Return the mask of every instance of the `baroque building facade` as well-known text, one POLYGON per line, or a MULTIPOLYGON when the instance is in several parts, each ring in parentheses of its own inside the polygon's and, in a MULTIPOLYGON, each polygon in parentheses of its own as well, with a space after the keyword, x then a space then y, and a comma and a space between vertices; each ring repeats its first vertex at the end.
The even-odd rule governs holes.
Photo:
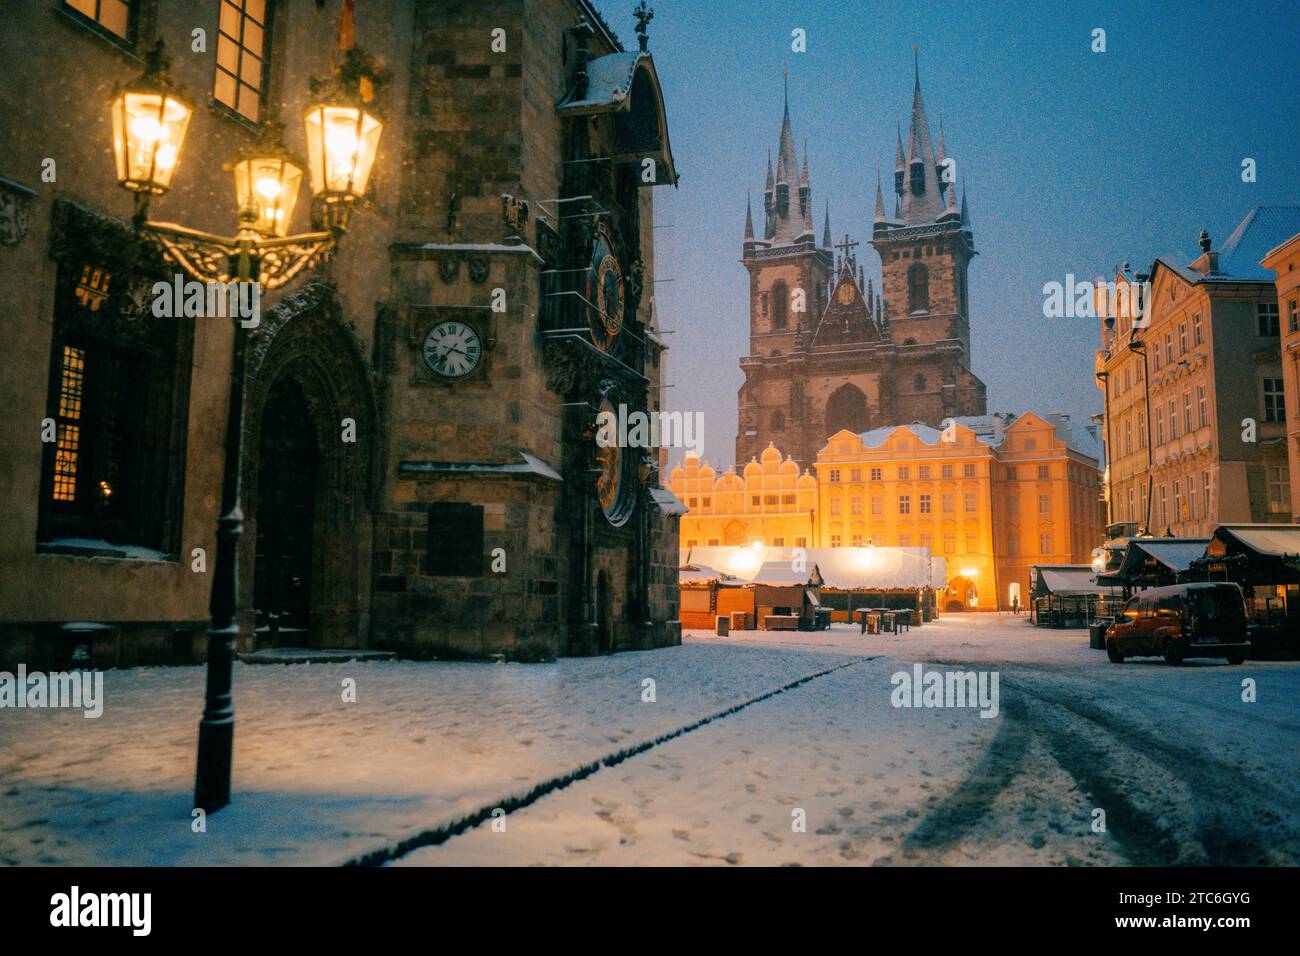
MULTIPOLYGON (((288 151, 307 154, 302 119, 315 78, 335 73, 384 123, 367 192, 335 252, 282 292, 265 293, 246 359, 242 542, 238 558, 240 651, 276 646, 384 649, 415 657, 496 656, 530 659, 664 645, 677 642, 677 504, 660 484, 655 450, 599 446, 593 437, 601 408, 657 411, 665 358, 648 297, 653 275, 653 187, 677 181, 661 91, 642 18, 638 48, 626 49, 588 0, 371 0, 355 16, 346 0, 297 3, 272 0, 23 0, 12 5, 0 49, 12 71, 40 71, 41 85, 1 90, 0 277, 9 293, 13 343, 0 394, 10 413, 0 425, 4 540, 0 546, 0 666, 125 665, 202 659, 224 459, 221 439, 232 372, 232 319, 153 316, 150 285, 181 270, 130 228, 130 200, 115 182, 107 98, 141 73, 143 55, 161 38, 173 55, 171 73, 194 108, 172 190, 154 199, 149 216, 217 234, 232 232, 237 213, 227 161, 258 140, 262 122, 280 122, 288 151)), ((289 232, 315 229, 320 210, 302 200, 289 232)))
POLYGON ((721 474, 692 454, 671 473, 671 488, 688 509, 681 521, 682 554, 697 546, 873 547, 920 547, 945 560, 948 579, 940 608, 992 610, 1026 603, 1030 565, 1086 563, 1102 537, 1100 448, 1090 429, 1076 433, 1066 415, 1020 414, 956 417, 941 431, 919 422, 856 433, 841 429, 820 449, 812 468, 801 472, 792 458, 771 445, 738 473, 732 468, 721 474))
POLYGON ((1101 309, 1101 348, 1095 356, 1096 383, 1103 396, 1109 470, 1106 482, 1111 536, 1145 534, 1208 538, 1219 524, 1290 522, 1293 510, 1286 438, 1286 410, 1279 297, 1273 274, 1259 263, 1267 251, 1300 229, 1300 206, 1277 206, 1252 209, 1217 250, 1207 232, 1200 235, 1201 254, 1187 264, 1159 256, 1144 274, 1120 269, 1115 284, 1146 290, 1140 304, 1134 296, 1118 297, 1118 308, 1101 309))
POLYGON ((774 165, 770 154, 762 203, 763 227, 755 233, 752 208, 747 208, 741 261, 749 273, 749 353, 739 361, 746 379, 740 389, 736 462, 754 459, 771 443, 785 448, 800 468, 809 466, 828 437, 842 429, 860 432, 892 422, 917 420, 937 427, 945 418, 986 413, 985 384, 971 371, 968 267, 976 252, 965 194, 960 204, 941 130, 936 154, 916 71, 906 153, 900 131, 896 148, 893 215, 888 215, 878 179, 871 243, 880 261, 880 290, 866 276, 849 235, 833 247, 827 203, 819 242, 816 235, 807 145, 799 164, 787 94, 774 165))

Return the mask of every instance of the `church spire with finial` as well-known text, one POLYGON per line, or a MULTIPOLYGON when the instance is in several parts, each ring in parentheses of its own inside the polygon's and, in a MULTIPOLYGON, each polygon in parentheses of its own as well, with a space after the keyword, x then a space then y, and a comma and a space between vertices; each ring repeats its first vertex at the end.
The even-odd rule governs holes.
POLYGON ((825 205, 824 225, 822 243, 822 247, 829 250, 832 246, 829 216, 829 201, 827 200, 825 205))

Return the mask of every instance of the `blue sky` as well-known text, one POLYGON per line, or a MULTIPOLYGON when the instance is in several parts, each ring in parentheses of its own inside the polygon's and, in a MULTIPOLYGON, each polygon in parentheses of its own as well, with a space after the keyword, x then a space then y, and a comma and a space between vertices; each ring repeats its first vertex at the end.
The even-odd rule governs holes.
MULTIPOLYGON (((970 267, 973 367, 988 385, 989 411, 1065 411, 1084 421, 1102 405, 1089 373, 1098 336, 1095 320, 1043 318, 1043 283, 1108 273, 1123 260, 1145 268, 1157 254, 1190 261, 1202 227, 1220 244, 1253 205, 1300 202, 1300 4, 1176 3, 827 2, 812 0, 657 0, 649 40, 665 91, 679 186, 656 189, 657 306, 670 349, 666 408, 705 413, 705 457, 724 466, 733 462, 741 355, 748 352, 747 279, 739 260, 747 186, 761 196, 767 149, 780 131, 783 68, 789 66, 791 115, 797 142, 811 146, 811 178, 819 235, 823 201, 830 199, 833 235, 869 239, 877 164, 889 191, 897 119, 906 124, 911 101, 913 43, 919 44, 921 84, 934 136, 942 110, 947 146, 966 182, 978 255, 970 267), (1257 183, 1242 183, 1241 163, 1246 156, 1257 160, 1257 183), (791 30, 806 30, 807 53, 791 53, 791 30), (1106 53, 1091 52, 1093 28, 1106 30, 1106 53)), ((629 48, 636 45, 631 0, 597 0, 597 6, 629 48)), ((878 283, 879 260, 864 246, 858 257, 878 283)))

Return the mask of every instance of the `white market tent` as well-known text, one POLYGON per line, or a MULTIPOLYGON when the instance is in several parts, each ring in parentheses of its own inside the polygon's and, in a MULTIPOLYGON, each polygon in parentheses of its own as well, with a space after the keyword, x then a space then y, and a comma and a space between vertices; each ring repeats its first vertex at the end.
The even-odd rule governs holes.
POLYGON ((944 587, 946 580, 946 562, 941 558, 932 558, 927 548, 853 547, 827 548, 808 548, 695 546, 684 555, 683 565, 698 567, 702 564, 747 582, 756 582, 760 575, 777 574, 771 566, 779 566, 790 577, 797 566, 810 575, 815 571, 820 572, 823 587, 840 590, 900 590, 944 587))
POLYGON ((1035 595, 1048 594, 1059 596, 1075 596, 1093 594, 1110 594, 1114 587, 1096 584, 1096 573, 1090 565, 1031 565, 1031 573, 1035 575, 1037 585, 1034 589, 1035 595))

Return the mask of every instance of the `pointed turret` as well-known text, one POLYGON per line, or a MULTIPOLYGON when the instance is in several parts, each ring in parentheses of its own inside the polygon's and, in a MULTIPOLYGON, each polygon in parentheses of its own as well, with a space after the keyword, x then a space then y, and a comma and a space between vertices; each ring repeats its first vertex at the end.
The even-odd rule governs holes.
POLYGON ((968 211, 967 202, 968 188, 965 180, 963 180, 962 189, 962 197, 960 211, 960 219, 961 231, 969 236, 972 232, 971 220, 968 211))
POLYGON ((822 243, 822 247, 826 249, 831 249, 832 245, 829 217, 829 203, 827 199, 825 206, 824 225, 822 243))
POLYGON ((753 230, 752 209, 752 197, 747 190, 746 214, 744 232, 744 238, 747 242, 753 240, 754 236, 753 230))
POLYGON ((906 171, 906 161, 904 155, 901 137, 901 124, 896 120, 896 131, 897 141, 895 175, 895 192, 896 196, 901 196, 904 186, 904 182, 906 171))
POLYGON ((874 218, 874 222, 878 223, 886 221, 886 215, 881 184, 879 168, 877 166, 877 177, 875 203, 874 218))

